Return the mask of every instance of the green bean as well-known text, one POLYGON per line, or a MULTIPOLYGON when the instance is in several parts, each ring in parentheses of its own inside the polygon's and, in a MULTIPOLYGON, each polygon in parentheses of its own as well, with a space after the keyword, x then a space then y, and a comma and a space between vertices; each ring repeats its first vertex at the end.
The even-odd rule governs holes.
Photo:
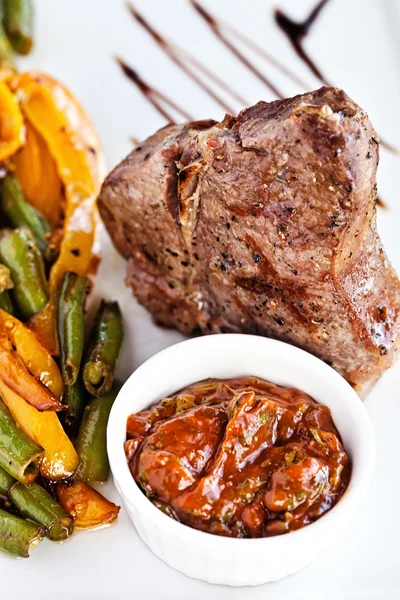
POLYGON ((80 463, 77 472, 77 476, 87 482, 103 482, 107 480, 109 472, 109 464, 106 445, 106 432, 108 420, 111 409, 119 388, 118 384, 114 384, 112 390, 106 395, 100 398, 93 398, 85 408, 76 444, 76 449, 80 459, 80 463))
POLYGON ((78 431, 84 409, 87 403, 88 397, 86 390, 80 377, 78 377, 75 383, 71 386, 65 386, 62 402, 68 406, 68 411, 63 416, 65 424, 69 434, 76 435, 78 431))
POLYGON ((0 67, 3 71, 7 71, 11 72, 15 71, 15 66, 13 62, 12 55, 12 48, 9 40, 3 26, 3 15, 0 7, 0 67))
POLYGON ((58 299, 57 314, 57 329, 60 352, 62 373, 65 384, 71 386, 76 382, 79 372, 83 352, 84 342, 84 305, 87 289, 88 291, 88 278, 67 271, 64 275, 61 285, 58 299))
POLYGON ((10 475, 2 468, 0 466, 0 493, 4 496, 8 496, 9 491, 11 487, 15 482, 16 480, 10 475))
POLYGON ((0 550, 12 555, 24 558, 29 557, 29 552, 30 548, 40 542, 43 537, 43 529, 38 525, 15 516, 1 509, 0 510, 0 550))
POLYGON ((73 519, 46 490, 36 483, 34 483, 29 487, 18 482, 2 468, 0 468, 0 494, 6 497, 19 512, 22 516, 36 522, 44 528, 46 537, 54 541, 60 541, 64 540, 71 535, 73 528, 73 519))
POLYGON ((42 254, 45 255, 48 245, 48 235, 51 231, 50 225, 42 214, 25 200, 19 181, 14 175, 8 174, 3 180, 2 185, 1 204, 4 213, 13 227, 20 227, 25 226, 29 227, 42 254))
POLYGON ((28 485, 32 483, 38 474, 39 470, 39 463, 44 453, 44 449, 27 436, 15 421, 7 407, 1 399, 0 402, 0 466, 8 473, 20 482, 28 485))
POLYGON ((44 529, 46 537, 53 541, 62 541, 68 538, 72 534, 74 522, 72 518, 46 490, 39 485, 34 483, 30 488, 16 481, 11 487, 9 491, 8 496, 13 504, 19 511, 21 515, 41 525, 44 529))
POLYGON ((120 310, 117 302, 108 302, 102 301, 97 314, 95 324, 91 333, 91 338, 88 351, 83 369, 83 379, 85 386, 89 393, 96 396, 100 396, 110 391, 114 376, 117 360, 121 349, 123 338, 123 324, 120 310))
POLYGON ((14 309, 10 295, 8 292, 9 291, 5 291, 0 294, 0 308, 6 312, 12 315, 14 314, 14 309))
POLYGON ((33 6, 31 0, 4 0, 4 7, 5 27, 11 43, 15 51, 25 55, 29 53, 33 44, 33 6))
POLYGON ((6 229, 0 234, 0 261, 9 268, 14 285, 13 295, 23 318, 27 319, 38 312, 46 305, 48 298, 47 282, 45 276, 43 259, 32 234, 28 227, 23 227, 12 230, 6 229))

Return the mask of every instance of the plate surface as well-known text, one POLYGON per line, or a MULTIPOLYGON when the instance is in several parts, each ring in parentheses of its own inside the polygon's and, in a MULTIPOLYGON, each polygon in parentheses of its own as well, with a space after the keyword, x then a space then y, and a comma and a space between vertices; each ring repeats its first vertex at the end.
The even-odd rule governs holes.
MULTIPOLYGON (((302 572, 278 583, 251 589, 228 589, 192 580, 172 570, 152 555, 140 540, 123 509, 117 525, 105 530, 78 534, 61 546, 44 541, 27 561, 13 560, 0 555, 0 595, 6 600, 32 599, 121 600, 131 598, 147 598, 187 600, 239 598, 356 599, 384 598, 388 600, 400 597, 400 522, 396 514, 396 503, 400 495, 397 453, 398 424, 400 420, 400 369, 400 364, 381 378, 365 402, 377 436, 377 468, 369 494, 344 538, 323 553, 318 560, 302 572)), ((147 82, 174 99, 196 118, 223 118, 224 111, 173 63, 129 14, 123 0, 37 0, 37 45, 31 56, 20 62, 20 69, 40 69, 50 72, 68 85, 87 110, 97 128, 105 151, 108 167, 112 167, 132 149, 131 138, 143 139, 165 124, 165 120, 146 100, 137 88, 123 76, 114 59, 117 54, 138 71, 147 82)), ((379 134, 387 141, 400 147, 400 123, 398 116, 400 49, 398 34, 400 23, 400 0, 329 0, 306 41, 306 46, 330 82, 341 87, 367 110, 379 134)), ((272 100, 275 95, 225 48, 186 0, 136 0, 135 6, 159 32, 178 43, 229 83, 251 104, 261 99, 272 100)), ((315 0, 203 0, 204 6, 249 37, 280 60, 306 82, 309 90, 321 85, 294 52, 287 39, 274 24, 273 9, 276 4, 295 19, 303 19, 315 4, 315 0)), ((103 260, 94 295, 118 299, 122 307, 127 332, 119 374, 124 379, 143 361, 159 350, 183 338, 178 333, 155 327, 145 309, 137 305, 124 285, 124 265, 102 233, 103 260)), ((388 208, 378 214, 379 229, 391 261, 400 272, 398 177, 400 157, 382 149, 378 183, 379 191, 388 208)), ((240 45, 241 50, 288 96, 306 91, 240 45)), ((104 486, 105 493, 116 502, 120 500, 112 484, 104 486)), ((228 99, 235 111, 241 108, 239 102, 228 99)))

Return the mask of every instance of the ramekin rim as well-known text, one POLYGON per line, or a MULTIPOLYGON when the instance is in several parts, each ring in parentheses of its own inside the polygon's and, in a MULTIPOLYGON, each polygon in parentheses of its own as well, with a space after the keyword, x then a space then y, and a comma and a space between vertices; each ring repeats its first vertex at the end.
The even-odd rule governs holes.
MULTIPOLYGON (((182 540, 203 546, 224 547, 236 547, 240 544, 246 544, 248 551, 250 544, 255 549, 260 549, 260 545, 283 545, 291 543, 296 535, 298 542, 302 536, 305 540, 331 525, 333 521, 344 518, 346 513, 350 516, 366 494, 373 473, 375 462, 375 442, 373 429, 366 408, 351 386, 335 371, 320 359, 299 348, 281 341, 250 334, 234 333, 226 333, 187 339, 172 345, 153 355, 133 372, 121 388, 112 408, 107 429, 107 447, 112 473, 124 501, 133 504, 138 512, 144 515, 157 527, 161 528, 164 534, 170 534, 182 540), (337 503, 319 519, 306 526, 279 536, 256 538, 234 538, 216 535, 201 531, 181 523, 168 516, 151 503, 137 485, 130 472, 118 431, 122 426, 117 412, 127 390, 132 384, 133 380, 141 375, 155 359, 160 360, 168 354, 176 352, 184 346, 213 343, 218 344, 218 340, 227 336, 238 339, 251 338, 256 343, 266 343, 274 345, 281 350, 308 361, 318 369, 323 370, 348 399, 344 405, 349 412, 358 412, 357 424, 361 432, 362 447, 360 448, 361 464, 355 486, 352 475, 347 490, 337 503)), ((123 426, 126 432, 126 415, 123 426)))

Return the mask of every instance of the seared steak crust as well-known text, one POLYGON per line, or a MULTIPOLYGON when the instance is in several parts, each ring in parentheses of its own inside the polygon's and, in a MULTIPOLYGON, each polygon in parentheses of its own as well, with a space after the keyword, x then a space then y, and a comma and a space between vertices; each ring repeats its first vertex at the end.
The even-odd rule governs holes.
POLYGON ((100 213, 116 246, 128 261, 128 280, 138 300, 151 311, 156 320, 188 334, 199 328, 203 333, 242 331, 278 338, 304 348, 328 362, 353 384, 360 387, 375 380, 393 361, 400 325, 399 313, 400 283, 387 259, 376 231, 375 186, 379 143, 367 115, 342 90, 326 87, 314 92, 271 103, 261 102, 233 117, 227 116, 222 123, 206 121, 164 127, 134 151, 106 178, 99 199, 100 213))

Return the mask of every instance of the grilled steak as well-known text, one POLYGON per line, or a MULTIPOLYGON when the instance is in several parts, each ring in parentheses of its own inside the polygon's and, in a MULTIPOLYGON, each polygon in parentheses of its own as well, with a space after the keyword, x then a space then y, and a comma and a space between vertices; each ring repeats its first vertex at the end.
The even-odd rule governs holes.
POLYGON ((100 212, 115 245, 128 260, 127 284, 131 285, 138 301, 148 308, 158 322, 178 328, 185 335, 200 329, 204 333, 241 331, 278 338, 301 347, 324 359, 359 389, 372 382, 393 362, 400 326, 399 310, 400 282, 388 261, 376 231, 376 173, 378 161, 378 140, 367 115, 340 89, 325 87, 314 92, 271 103, 261 102, 222 122, 204 121, 163 128, 137 148, 106 178, 99 199, 100 212))

